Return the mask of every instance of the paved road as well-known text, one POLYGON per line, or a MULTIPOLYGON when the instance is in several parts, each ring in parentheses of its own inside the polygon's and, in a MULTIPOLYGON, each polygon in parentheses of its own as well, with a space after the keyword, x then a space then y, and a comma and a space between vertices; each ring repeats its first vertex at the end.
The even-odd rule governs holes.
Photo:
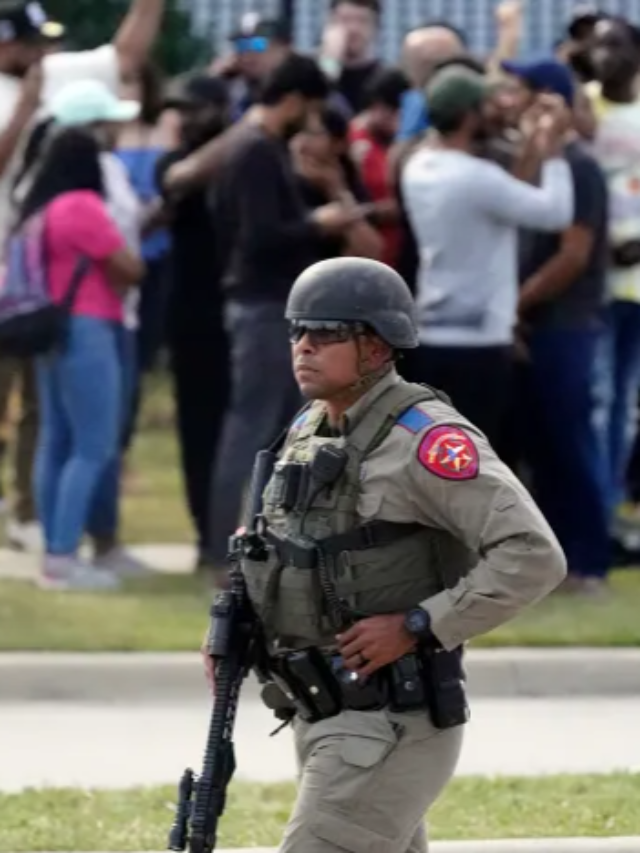
MULTIPOLYGON (((0 789, 5 791, 44 785, 79 785, 109 787, 173 783, 188 763, 198 767, 207 724, 207 709, 194 704, 170 707, 31 703, 0 706, 0 789)), ((640 740, 637 736, 640 698, 608 700, 476 700, 460 768, 460 774, 503 774, 536 775, 563 772, 608 772, 621 769, 640 771, 640 740)), ((252 699, 242 704, 237 731, 238 777, 263 781, 293 779, 295 768, 290 732, 284 732, 274 739, 268 736, 274 727, 269 713, 252 699)))

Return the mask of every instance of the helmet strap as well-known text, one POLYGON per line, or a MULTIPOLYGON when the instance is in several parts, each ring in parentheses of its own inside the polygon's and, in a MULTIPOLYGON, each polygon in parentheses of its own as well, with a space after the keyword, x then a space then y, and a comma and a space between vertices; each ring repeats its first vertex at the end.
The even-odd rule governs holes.
POLYGON ((383 364, 375 370, 367 372, 362 372, 361 369, 363 361, 359 337, 355 341, 358 353, 359 372, 361 372, 361 376, 350 388, 350 390, 361 393, 365 393, 387 375, 396 367, 393 358, 383 364))

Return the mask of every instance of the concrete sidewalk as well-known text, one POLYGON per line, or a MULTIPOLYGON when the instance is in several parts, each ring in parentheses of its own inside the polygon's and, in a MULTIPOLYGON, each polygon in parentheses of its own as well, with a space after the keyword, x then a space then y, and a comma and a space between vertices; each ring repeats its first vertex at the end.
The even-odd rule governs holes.
MULTIPOLYGON (((588 838, 519 840, 513 839, 501 841, 448 842, 431 842, 428 853, 640 853, 640 837, 627 838, 596 839, 588 838)), ((249 849, 220 850, 215 853, 277 853, 276 848, 247 848, 249 849)))
MULTIPOLYGON (((168 784, 174 789, 186 766, 200 771, 210 720, 210 698, 203 683, 200 701, 182 705, 173 697, 166 701, 135 705, 118 703, 117 696, 105 704, 34 702, 22 704, 0 703, 0 791, 7 793, 33 788, 91 788, 115 790, 168 784)), ((637 736, 637 723, 640 718, 640 698, 582 699, 479 699, 472 701, 470 721, 466 728, 456 776, 538 778, 561 775, 640 773, 640 740, 637 736)), ((256 697, 242 694, 234 736, 238 781, 269 784, 295 781, 297 769, 293 736, 290 729, 270 738, 277 724, 272 715, 256 697)))
MULTIPOLYGON (((151 544, 127 547, 127 551, 143 563, 147 565, 149 569, 160 574, 188 574, 192 572, 196 561, 196 550, 193 546, 178 544, 151 544)), ((7 548, 0 548, 0 580, 29 580, 35 578, 38 570, 39 560, 37 555, 17 551, 7 548)))
MULTIPOLYGON (((41 653, 0 653, 0 702, 61 701, 108 702, 113 700, 134 703, 175 698, 182 702, 201 699, 203 686, 202 666, 198 653, 106 653, 73 654, 41 653)), ((555 698, 586 696, 640 696, 640 649, 514 649, 474 650, 468 652, 466 662, 471 697, 495 698, 555 698)), ((253 693, 254 687, 249 683, 245 690, 253 693)))

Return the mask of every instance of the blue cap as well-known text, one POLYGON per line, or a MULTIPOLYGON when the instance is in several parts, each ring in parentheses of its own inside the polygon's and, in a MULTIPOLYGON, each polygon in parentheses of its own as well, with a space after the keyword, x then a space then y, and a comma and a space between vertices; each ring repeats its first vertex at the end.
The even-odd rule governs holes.
POLYGON ((504 71, 519 78, 535 91, 549 91, 562 97, 570 107, 574 104, 575 86, 573 77, 568 67, 559 61, 552 59, 528 62, 504 61, 500 64, 504 71))

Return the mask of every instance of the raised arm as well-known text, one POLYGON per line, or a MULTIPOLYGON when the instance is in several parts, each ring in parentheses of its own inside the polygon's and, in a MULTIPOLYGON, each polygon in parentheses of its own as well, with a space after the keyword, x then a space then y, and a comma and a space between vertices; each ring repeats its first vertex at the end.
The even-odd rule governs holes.
POLYGON ((122 22, 120 27, 114 36, 113 43, 118 55, 121 77, 125 79, 137 74, 141 66, 148 57, 158 37, 165 8, 165 0, 134 0, 128 13, 122 22))

